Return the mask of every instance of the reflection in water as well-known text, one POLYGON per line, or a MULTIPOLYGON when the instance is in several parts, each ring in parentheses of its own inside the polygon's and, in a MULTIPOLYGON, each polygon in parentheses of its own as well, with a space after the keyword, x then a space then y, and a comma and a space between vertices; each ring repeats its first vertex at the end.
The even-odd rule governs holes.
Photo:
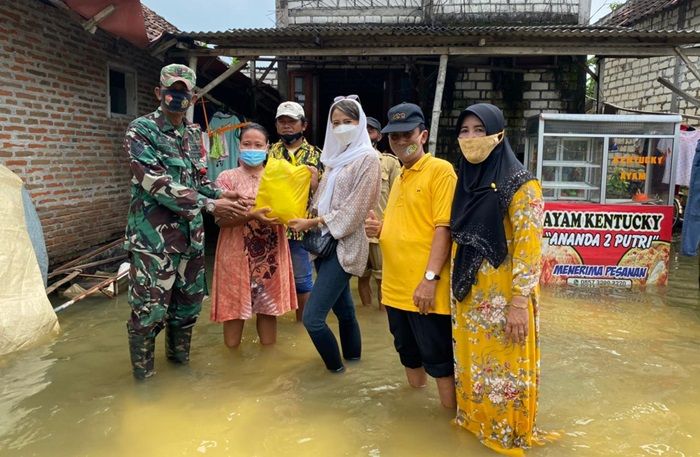
MULTIPOLYGON (((188 368, 167 364, 160 336, 156 361, 156 376, 141 384, 131 379, 124 323, 129 310, 123 293, 117 300, 87 299, 61 315, 63 333, 54 344, 11 355, 0 360, 0 456, 121 456, 128 455, 177 456, 299 456, 312 455, 343 456, 452 455, 495 456, 468 433, 450 424, 451 414, 441 408, 433 383, 422 391, 409 388, 393 348, 384 314, 373 308, 358 308, 364 340, 363 361, 348 364, 346 373, 338 375, 327 373, 301 325, 294 322, 291 314, 280 319, 276 347, 260 347, 253 325, 246 326, 243 344, 237 351, 224 348, 220 326, 207 322, 207 302, 194 335, 192 361, 188 368)), ((560 432, 560 440, 529 452, 534 456, 700 456, 700 439, 696 430, 700 419, 700 342, 700 310, 696 259, 673 259, 669 287, 639 291, 548 289, 543 290, 542 339, 542 379, 539 427, 560 432)))
MULTIPOLYGON (((20 358, 8 356, 0 360, 0 383, 2 396, 0 398, 0 443, 0 450, 4 445, 4 437, 17 432, 18 425, 38 407, 21 406, 23 400, 37 394, 47 387, 50 383, 46 375, 48 370, 55 360, 49 357, 50 347, 46 345, 20 358)), ((17 447, 30 443, 34 437, 30 430, 23 434, 19 434, 16 439, 17 447)))

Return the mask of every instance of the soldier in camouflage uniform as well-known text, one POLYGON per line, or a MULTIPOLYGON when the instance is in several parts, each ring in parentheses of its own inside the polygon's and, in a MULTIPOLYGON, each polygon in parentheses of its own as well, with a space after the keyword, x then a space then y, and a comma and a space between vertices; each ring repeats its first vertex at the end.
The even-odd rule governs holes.
MULTIPOLYGON (((307 122, 303 108, 300 104, 290 101, 285 101, 278 106, 276 117, 276 127, 280 140, 269 148, 269 156, 279 159, 284 159, 295 165, 306 165, 312 173, 312 177, 309 196, 309 202, 318 185, 323 166, 320 160, 321 150, 307 142, 303 135, 307 126, 307 122)), ((287 232, 292 260, 298 306, 296 313, 296 320, 301 322, 304 307, 313 286, 311 260, 308 252, 302 248, 303 233, 297 233, 288 229, 287 232)))
POLYGON ((203 209, 217 217, 224 218, 245 214, 252 202, 242 199, 236 192, 225 192, 215 187, 207 178, 204 158, 200 156, 201 134, 200 127, 185 120, 185 112, 194 101, 195 72, 183 65, 172 64, 162 68, 159 86, 154 91, 161 104, 156 111, 132 121, 126 131, 125 146, 133 175, 131 182, 131 199, 128 216, 125 247, 130 255, 129 289, 128 300, 132 311, 127 326, 133 373, 138 380, 153 375, 155 338, 162 329, 166 328, 166 352, 168 359, 176 363, 188 363, 192 329, 198 316, 206 289, 204 249, 203 209))

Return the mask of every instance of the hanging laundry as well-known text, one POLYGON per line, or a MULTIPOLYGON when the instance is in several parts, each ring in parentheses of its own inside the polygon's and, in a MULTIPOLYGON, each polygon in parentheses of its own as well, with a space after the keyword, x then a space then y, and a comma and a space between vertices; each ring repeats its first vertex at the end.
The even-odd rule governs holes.
POLYGON ((239 142, 237 136, 238 130, 238 126, 241 122, 237 116, 220 112, 216 112, 209 121, 208 137, 209 135, 210 147, 208 157, 208 168, 207 173, 210 180, 215 181, 218 176, 222 171, 238 167, 239 149, 239 142))
MULTIPOLYGON (((690 186, 690 179, 693 160, 697 144, 700 139, 700 130, 687 131, 680 131, 680 138, 678 150, 678 157, 674 160, 676 161, 675 170, 675 185, 686 186, 690 186)), ((668 155, 669 159, 672 145, 671 139, 666 142, 662 139, 656 148, 668 155)), ((662 182, 669 185, 671 173, 672 161, 668 160, 665 163, 664 173, 662 182)))
POLYGON ((219 133, 215 133, 211 138, 212 146, 209 153, 209 158, 213 161, 218 161, 223 158, 229 155, 227 150, 225 146, 225 137, 219 133))

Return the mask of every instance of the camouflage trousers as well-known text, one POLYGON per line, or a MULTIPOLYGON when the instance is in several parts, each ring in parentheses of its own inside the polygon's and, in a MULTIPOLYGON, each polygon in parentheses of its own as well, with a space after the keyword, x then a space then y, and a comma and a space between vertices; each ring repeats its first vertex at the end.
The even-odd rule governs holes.
POLYGON ((131 332, 143 335, 155 336, 165 326, 181 328, 193 325, 200 313, 202 300, 207 292, 204 251, 194 251, 181 254, 171 254, 130 251, 130 262, 128 300, 132 312, 128 325, 131 332))

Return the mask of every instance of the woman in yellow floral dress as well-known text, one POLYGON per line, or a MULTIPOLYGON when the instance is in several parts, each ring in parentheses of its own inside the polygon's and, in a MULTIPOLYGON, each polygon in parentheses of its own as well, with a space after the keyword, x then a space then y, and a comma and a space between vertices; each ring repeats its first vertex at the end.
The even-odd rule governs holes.
POLYGON ((539 442, 535 429, 539 381, 538 307, 543 203, 540 185, 533 175, 517 160, 504 134, 505 121, 502 112, 495 106, 483 103, 470 106, 461 113, 458 122, 458 141, 464 157, 460 159, 457 187, 453 203, 451 227, 453 240, 452 299, 453 333, 456 366, 455 373, 458 409, 455 423, 474 433, 483 444, 504 455, 523 456, 524 450, 539 442))

